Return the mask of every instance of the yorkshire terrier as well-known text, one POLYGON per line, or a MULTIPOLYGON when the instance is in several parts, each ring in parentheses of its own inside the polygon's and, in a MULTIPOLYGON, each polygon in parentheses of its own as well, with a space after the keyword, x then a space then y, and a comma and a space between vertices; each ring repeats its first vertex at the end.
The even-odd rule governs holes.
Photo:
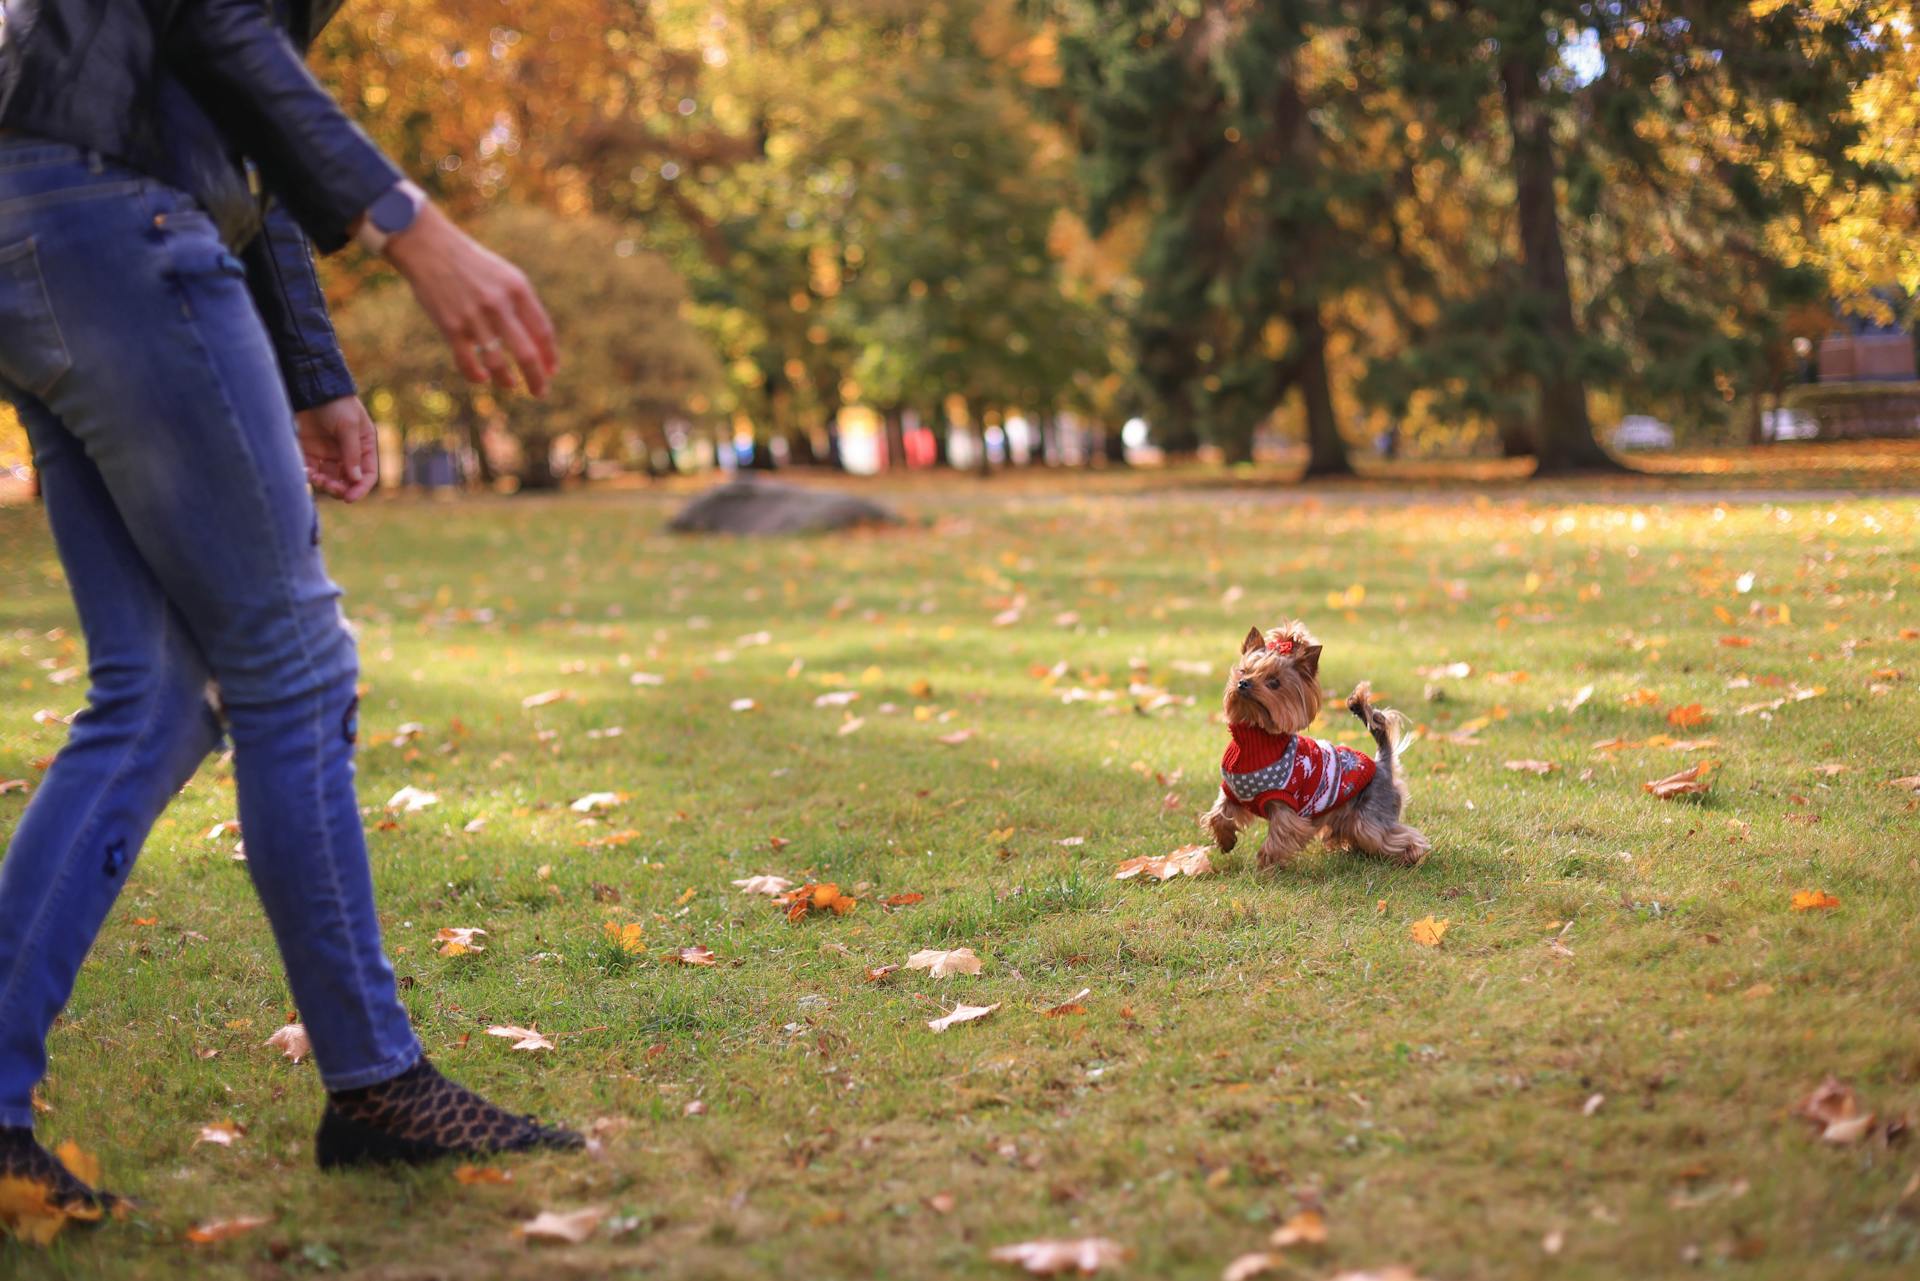
POLYGON ((1429 841, 1419 830, 1400 822, 1408 791, 1395 757, 1405 742, 1408 723, 1401 713, 1373 706, 1369 683, 1360 683, 1346 704, 1367 728, 1379 748, 1377 760, 1345 746, 1304 736, 1324 702, 1318 678, 1322 648, 1297 621, 1267 633, 1251 629, 1225 686, 1224 707, 1232 739, 1223 759, 1221 795, 1200 821, 1222 852, 1233 850, 1240 828, 1264 816, 1269 826, 1257 859, 1261 868, 1285 868, 1317 834, 1331 846, 1383 857, 1403 866, 1417 866, 1429 853, 1429 841))

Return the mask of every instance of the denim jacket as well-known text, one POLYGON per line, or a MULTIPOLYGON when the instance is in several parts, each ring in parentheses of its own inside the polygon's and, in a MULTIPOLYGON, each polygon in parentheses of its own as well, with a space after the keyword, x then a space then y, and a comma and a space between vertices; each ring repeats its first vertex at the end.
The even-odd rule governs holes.
POLYGON ((402 176, 316 82, 303 62, 306 49, 338 8, 341 0, 4 0, 4 26, 0 28, 0 128, 85 147, 183 189, 206 208, 241 257, 295 408, 307 408, 355 391, 329 321, 308 242, 329 253, 345 245, 351 223, 402 176), (271 199, 262 201, 252 190, 255 176, 271 199))

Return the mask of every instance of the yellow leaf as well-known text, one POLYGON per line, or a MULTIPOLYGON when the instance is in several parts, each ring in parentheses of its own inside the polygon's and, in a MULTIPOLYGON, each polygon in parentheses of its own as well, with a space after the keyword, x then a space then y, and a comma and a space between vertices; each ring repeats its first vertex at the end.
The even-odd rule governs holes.
POLYGON ((1840 900, 1822 890, 1803 890, 1794 892, 1791 902, 1792 910, 1797 911, 1822 910, 1835 908, 1840 905, 1840 900))
POLYGON ((1450 925, 1450 921, 1444 918, 1437 919, 1430 915, 1412 923, 1410 927, 1410 936, 1418 943, 1427 947, 1439 947, 1450 925))

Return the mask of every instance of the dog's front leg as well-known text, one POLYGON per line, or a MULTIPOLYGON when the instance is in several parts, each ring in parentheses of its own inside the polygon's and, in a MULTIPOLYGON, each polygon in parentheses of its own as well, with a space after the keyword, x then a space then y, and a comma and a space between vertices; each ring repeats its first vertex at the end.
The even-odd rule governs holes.
POLYGON ((1257 816, 1236 800, 1222 787, 1213 805, 1200 819, 1200 825, 1209 832, 1218 849, 1223 853, 1230 852, 1235 846, 1239 828, 1253 821, 1257 816))
POLYGON ((1267 805, 1268 832, 1259 852, 1258 863, 1262 869, 1285 869, 1313 837, 1314 825, 1278 800, 1267 805))

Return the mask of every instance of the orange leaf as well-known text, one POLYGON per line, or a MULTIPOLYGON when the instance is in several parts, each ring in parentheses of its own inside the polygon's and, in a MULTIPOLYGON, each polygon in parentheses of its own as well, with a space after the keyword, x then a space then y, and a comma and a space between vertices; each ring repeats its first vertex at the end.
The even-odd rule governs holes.
POLYGON ((1704 723, 1710 718, 1699 703, 1694 703, 1673 708, 1667 713, 1666 720, 1668 724, 1682 728, 1693 727, 1704 723))
POLYGON ((1439 948, 1451 922, 1446 918, 1436 919, 1431 914, 1412 923, 1409 928, 1410 936, 1418 943, 1427 947, 1439 948))
POLYGON ((454 1179, 463 1185, 490 1184, 503 1184, 512 1181, 512 1171, 503 1167, 462 1164, 453 1171, 454 1179))
POLYGON ((1792 910, 1797 911, 1822 910, 1831 909, 1840 905, 1840 900, 1822 890, 1802 890, 1794 892, 1791 902, 1792 910))
POLYGON ((189 1241, 199 1244, 208 1244, 226 1241, 250 1232, 270 1222, 268 1217, 244 1215, 228 1219, 206 1221, 189 1228, 185 1236, 189 1241))
POLYGON ((1660 799, 1686 794, 1704 793, 1710 788, 1705 779, 1717 762, 1708 760, 1664 778, 1643 783, 1644 790, 1660 799))
POLYGON ((893 895, 883 901, 883 906, 891 908, 907 906, 922 902, 924 898, 923 894, 915 892, 908 892, 893 895))

